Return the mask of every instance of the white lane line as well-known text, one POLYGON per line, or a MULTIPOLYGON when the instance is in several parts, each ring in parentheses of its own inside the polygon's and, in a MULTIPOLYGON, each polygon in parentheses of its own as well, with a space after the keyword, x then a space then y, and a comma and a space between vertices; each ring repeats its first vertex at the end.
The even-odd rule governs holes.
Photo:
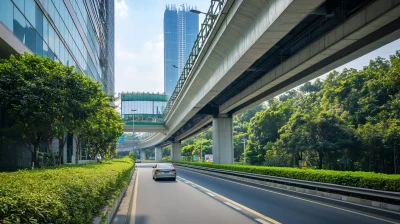
POLYGON ((215 197, 215 195, 209 192, 205 192, 212 197, 215 197))
POLYGON ((260 223, 265 224, 271 224, 271 223, 259 218, 256 218, 255 220, 260 223))
POLYGON ((241 208, 228 202, 224 202, 225 204, 237 210, 243 210, 241 208))

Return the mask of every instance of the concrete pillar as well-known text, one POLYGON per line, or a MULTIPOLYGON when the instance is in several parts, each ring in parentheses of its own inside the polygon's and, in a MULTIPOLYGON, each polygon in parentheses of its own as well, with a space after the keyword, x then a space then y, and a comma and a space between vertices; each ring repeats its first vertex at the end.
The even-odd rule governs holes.
POLYGON ((141 149, 140 152, 140 158, 142 161, 146 160, 146 154, 144 149, 141 149))
POLYGON ((181 149, 182 147, 180 142, 173 142, 171 145, 171 160, 181 160, 181 149))
POLYGON ((155 161, 161 161, 162 159, 162 151, 161 147, 156 147, 155 150, 155 161))
POLYGON ((213 159, 213 163, 218 164, 233 164, 234 155, 233 144, 233 132, 232 117, 218 117, 213 119, 213 124, 212 133, 213 141, 212 145, 213 159))
POLYGON ((73 134, 73 138, 72 140, 73 144, 72 145, 73 147, 72 150, 73 148, 72 153, 72 164, 75 164, 76 163, 77 151, 77 147, 76 134, 73 134))

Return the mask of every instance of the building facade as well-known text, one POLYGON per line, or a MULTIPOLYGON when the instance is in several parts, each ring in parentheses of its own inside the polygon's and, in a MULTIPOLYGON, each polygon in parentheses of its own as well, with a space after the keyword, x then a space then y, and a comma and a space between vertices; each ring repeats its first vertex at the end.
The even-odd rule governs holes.
POLYGON ((164 91, 169 98, 174 90, 181 73, 190 54, 194 43, 197 37, 199 30, 199 18, 198 14, 191 13, 190 10, 197 8, 185 5, 182 5, 177 9, 175 5, 167 5, 164 14, 164 91))
POLYGON ((66 65, 73 66, 79 71, 83 73, 102 84, 105 92, 109 94, 114 94, 114 0, 89 0, 85 1, 79 0, 2 0, 0 3, 0 35, 1 40, 0 47, 1 57, 8 58, 11 53, 23 53, 20 51, 28 51, 41 56, 46 56, 60 61, 66 65), (20 49, 24 47, 25 45, 26 49, 20 49))
MULTIPOLYGON (((11 54, 28 52, 57 60, 68 66, 74 66, 76 70, 81 72, 96 81, 102 84, 104 92, 110 95, 114 95, 114 0, 0 0, 0 58, 9 58, 11 54)), ((16 168, 29 167, 31 155, 25 145, 16 143, 8 144, 0 143, 0 169, 12 170, 16 168)), ((69 136, 64 156, 64 162, 74 161, 76 149, 76 145, 73 138, 69 136)), ((0 112, 0 127, 8 125, 7 114, 0 112)), ((58 140, 53 141, 54 150, 58 151, 58 140)))

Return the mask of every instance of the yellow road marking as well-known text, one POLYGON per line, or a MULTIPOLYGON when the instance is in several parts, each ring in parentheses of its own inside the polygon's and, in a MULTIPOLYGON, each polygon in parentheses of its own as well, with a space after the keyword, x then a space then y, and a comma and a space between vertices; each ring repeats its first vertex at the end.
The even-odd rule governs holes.
POLYGON ((138 169, 136 178, 135 179, 135 184, 132 205, 131 213, 130 217, 129 224, 135 224, 136 217, 136 213, 137 199, 138 186, 139 180, 138 182, 140 171, 139 173, 139 169, 138 169))
MULTIPOLYGON (((242 185, 248 187, 249 187, 260 190, 277 194, 288 197, 293 198, 300 200, 305 201, 316 204, 328 207, 333 208, 351 213, 356 214, 375 219, 382 221, 388 222, 389 223, 398 224, 398 222, 393 222, 395 221, 388 220, 373 216, 362 213, 357 212, 334 206, 318 202, 312 200, 304 199, 299 197, 293 196, 286 194, 277 192, 270 190, 268 190, 261 188, 249 185, 228 180, 217 177, 212 176, 187 170, 186 171, 213 178, 218 179, 236 184, 242 185)), ((296 192, 299 193, 301 192, 296 192)))
MULTIPOLYGON (((254 215, 266 220, 274 224, 280 224, 279 222, 262 214, 255 211, 247 207, 229 199, 208 189, 197 184, 191 183, 198 186, 197 187, 202 189, 213 194, 230 203, 236 206, 253 214, 254 215)), ((183 179, 185 178, 180 177, 181 179, 185 180, 187 179, 183 179)))

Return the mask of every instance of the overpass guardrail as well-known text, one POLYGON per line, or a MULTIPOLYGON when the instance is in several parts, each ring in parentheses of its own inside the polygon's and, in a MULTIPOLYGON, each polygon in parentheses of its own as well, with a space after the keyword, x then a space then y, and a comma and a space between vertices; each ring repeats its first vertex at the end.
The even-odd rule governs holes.
POLYGON ((400 192, 385 191, 363 188, 353 187, 335 184, 294 179, 258 174, 249 173, 245 172, 220 169, 197 166, 177 163, 172 162, 177 166, 200 170, 227 175, 250 179, 276 183, 291 186, 310 189, 318 191, 322 191, 331 193, 336 194, 345 195, 349 195, 365 199, 382 202, 389 203, 394 206, 394 209, 388 209, 400 212, 400 192))
POLYGON ((189 75, 191 72, 200 53, 212 31, 219 14, 220 14, 226 1, 227 0, 220 0, 218 1, 211 1, 211 4, 205 16, 203 23, 201 23, 201 28, 193 45, 190 55, 189 55, 184 68, 178 68, 183 70, 178 80, 175 88, 167 103, 164 113, 165 117, 167 115, 174 104, 177 97, 189 75))

